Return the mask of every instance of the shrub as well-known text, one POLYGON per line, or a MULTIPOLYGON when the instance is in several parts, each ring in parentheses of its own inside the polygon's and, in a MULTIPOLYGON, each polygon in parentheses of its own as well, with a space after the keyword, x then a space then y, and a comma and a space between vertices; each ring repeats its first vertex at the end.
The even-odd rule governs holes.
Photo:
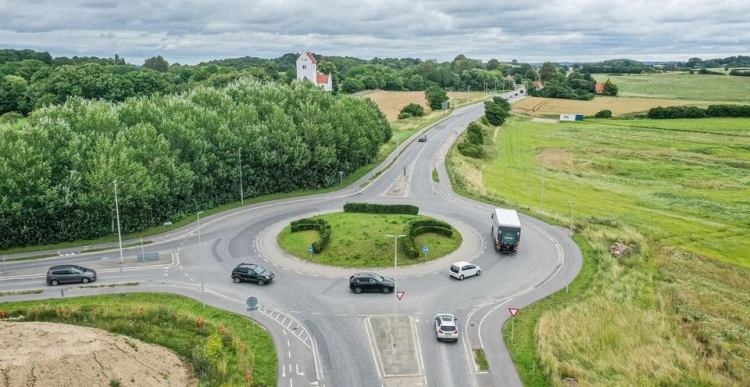
POLYGON ((434 233, 449 237, 453 237, 453 228, 448 223, 433 219, 426 219, 424 220, 417 220, 409 223, 407 230, 407 238, 405 238, 402 249, 403 253, 409 258, 415 259, 419 257, 420 253, 419 248, 415 245, 414 238, 419 235, 427 233, 434 233))
POLYGON ((367 203, 349 202, 344 205, 344 212, 357 213, 391 214, 397 214, 418 215, 419 208, 413 205, 399 204, 391 205, 367 203))
POLYGON ((17 112, 7 112, 1 115, 0 118, 0 122, 5 123, 14 124, 23 117, 23 115, 17 112))
POLYGON ((595 116, 597 118, 611 118, 612 116, 612 111, 608 109, 604 109, 596 113, 595 116))
POLYGON ((318 230, 320 234, 320 239, 312 244, 313 252, 315 253, 319 253, 327 246, 330 241, 331 227, 327 221, 323 219, 316 219, 304 218, 291 222, 291 232, 310 230, 318 230))
POLYGON ((463 142, 458 144, 457 147, 458 151, 463 155, 467 157, 478 159, 484 158, 486 155, 484 149, 480 146, 472 143, 468 142, 463 142))
POLYGON ((405 112, 403 112, 399 114, 397 118, 400 120, 400 119, 404 119, 411 118, 412 116, 412 114, 405 112))
POLYGON ((410 103, 401 109, 400 113, 402 114, 407 113, 411 115, 409 116, 419 117, 424 115, 424 109, 421 105, 413 103, 410 103))

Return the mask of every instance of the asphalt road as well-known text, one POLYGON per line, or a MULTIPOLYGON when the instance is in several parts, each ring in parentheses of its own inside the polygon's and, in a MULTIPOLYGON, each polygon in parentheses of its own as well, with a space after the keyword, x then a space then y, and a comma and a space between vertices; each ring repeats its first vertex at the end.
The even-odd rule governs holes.
POLYGON ((521 308, 566 286, 581 268, 581 254, 565 230, 522 215, 522 244, 517 254, 497 254, 490 244, 491 206, 461 197, 452 192, 443 164, 448 150, 466 126, 484 113, 482 104, 457 109, 442 121, 413 136, 373 172, 352 185, 334 193, 258 204, 202 218, 200 231, 194 224, 149 238, 152 243, 142 247, 124 249, 122 261, 118 250, 86 254, 77 253, 82 247, 60 251, 61 257, 31 261, 7 261, 0 276, 0 292, 43 289, 41 294, 4 296, 0 301, 68 297, 111 292, 154 291, 185 295, 207 304, 251 316, 243 304, 249 295, 258 298, 261 309, 251 315, 274 336, 279 359, 279 386, 522 386, 502 340, 501 330, 510 315, 507 308, 521 308), (344 203, 351 201, 416 204, 421 213, 450 221, 463 234, 464 242, 457 252, 430 263, 394 269, 371 269, 397 279, 397 290, 405 292, 400 302, 393 294, 354 294, 348 290, 348 277, 358 270, 317 266, 284 254, 275 243, 276 232, 296 218, 341 210, 344 203), (74 286, 47 287, 42 280, 48 266, 61 262, 75 262, 98 270, 97 285, 139 281, 139 286, 97 288, 74 286), (232 268, 241 262, 256 262, 275 272, 276 278, 269 285, 235 284, 229 279, 232 268), (388 332, 373 324, 398 312, 400 326, 407 330, 411 349, 397 347, 381 352, 376 349, 388 332), (436 342, 433 324, 435 313, 454 313, 459 320, 461 335, 458 343, 436 342), (447 270, 452 262, 467 259, 481 266, 483 275, 460 281, 449 278, 447 270), (472 359, 472 349, 483 348, 488 358, 491 372, 479 372, 472 359), (143 263, 134 258, 140 252, 160 252, 160 261, 143 263), (392 375, 399 363, 414 364, 406 376, 392 375), (400 151, 398 159, 374 181, 364 185, 371 175, 386 168, 400 151), (440 183, 432 182, 432 169, 438 168, 440 183), (423 133, 429 134, 426 142, 415 141, 423 133))

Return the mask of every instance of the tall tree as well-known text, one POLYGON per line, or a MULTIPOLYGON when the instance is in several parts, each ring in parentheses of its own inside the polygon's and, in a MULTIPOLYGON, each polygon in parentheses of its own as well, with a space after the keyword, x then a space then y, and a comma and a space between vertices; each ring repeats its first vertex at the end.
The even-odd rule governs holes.
POLYGON ((555 78, 557 72, 557 68, 556 67, 552 62, 544 62, 540 70, 539 74, 542 82, 545 82, 555 78))
POLYGON ((442 103, 448 101, 448 96, 446 91, 442 88, 438 86, 434 85, 427 88, 425 95, 429 105, 432 110, 438 110, 442 108, 442 103))
POLYGON ((169 65, 167 61, 159 55, 157 56, 146 59, 143 65, 144 68, 147 68, 162 72, 167 72, 169 69, 169 65))

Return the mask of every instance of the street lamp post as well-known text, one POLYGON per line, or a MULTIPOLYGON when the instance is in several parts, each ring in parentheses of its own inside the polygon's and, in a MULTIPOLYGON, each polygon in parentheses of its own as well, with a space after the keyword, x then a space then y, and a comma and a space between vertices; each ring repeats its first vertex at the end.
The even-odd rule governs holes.
POLYGON ((239 169, 240 187, 241 201, 241 205, 244 206, 244 196, 243 189, 242 172, 241 153, 241 146, 238 151, 239 161, 239 169))
POLYGON ((201 282, 202 304, 205 309, 205 298, 204 279, 204 275, 203 260, 201 250, 202 245, 201 240, 200 214, 204 212, 200 210, 197 214, 198 227, 199 249, 199 258, 201 266, 200 272, 201 274, 201 282))
POLYGON ((122 269, 123 263, 123 256, 122 243, 121 232, 119 212, 119 207, 117 191, 117 180, 113 181, 114 186, 116 206, 117 221, 118 231, 119 249, 120 255, 120 272, 122 273, 123 267, 122 269))
MULTIPOLYGON (((397 310, 398 306, 397 287, 397 242, 398 238, 404 237, 407 235, 385 235, 388 237, 394 238, 394 297, 394 328, 393 337, 395 337, 395 329, 397 322, 397 310)), ((395 347, 395 343, 392 347, 393 348, 395 347)))
POLYGON ((339 171, 340 181, 340 188, 344 187, 343 186, 343 177, 344 171, 339 171))

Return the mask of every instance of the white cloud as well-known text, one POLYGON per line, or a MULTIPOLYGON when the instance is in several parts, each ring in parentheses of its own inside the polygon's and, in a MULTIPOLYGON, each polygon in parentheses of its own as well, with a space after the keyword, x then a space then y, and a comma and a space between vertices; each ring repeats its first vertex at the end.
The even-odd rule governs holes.
POLYGON ((511 2, 476 0, 366 0, 352 1, 250 0, 198 1, 152 0, 125 2, 110 0, 48 0, 0 1, 0 40, 6 48, 28 48, 49 52, 54 56, 90 55, 112 57, 116 53, 137 65, 150 56, 161 55, 170 62, 192 63, 221 58, 251 56, 269 58, 309 49, 324 55, 344 55, 368 59, 374 57, 410 57, 445 61, 463 53, 470 58, 533 61, 589 61, 625 57, 644 60, 665 59, 683 60, 695 56, 707 58, 746 54, 750 43, 750 3, 745 0, 723 0, 719 3, 691 0, 664 0, 657 2, 646 0, 532 0, 511 2))

